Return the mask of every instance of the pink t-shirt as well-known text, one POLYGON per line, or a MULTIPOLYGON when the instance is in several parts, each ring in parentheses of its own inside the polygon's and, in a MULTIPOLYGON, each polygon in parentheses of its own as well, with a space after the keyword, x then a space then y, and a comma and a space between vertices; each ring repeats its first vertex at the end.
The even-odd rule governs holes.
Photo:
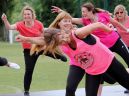
POLYGON ((95 35, 96 40, 96 44, 92 45, 90 45, 81 40, 75 37, 74 32, 72 33, 74 34, 72 34, 75 41, 77 45, 77 46, 76 50, 71 49, 68 44, 64 45, 61 46, 61 50, 70 58, 70 65, 74 65, 80 67, 85 70, 86 73, 93 75, 101 74, 105 72, 107 70, 111 63, 114 57, 114 54, 104 45, 100 42, 99 37, 98 39, 95 35))
MULTIPOLYGON (((102 31, 104 30, 98 29, 94 31, 93 34, 100 38, 100 41, 109 48, 113 46, 115 44, 119 37, 118 33, 117 33, 114 31, 113 30, 110 34, 107 32, 102 31)), ((110 21, 110 17, 109 14, 105 12, 100 12, 102 13, 97 13, 98 21, 99 22, 100 22, 106 25, 110 24, 109 19, 110 21)), ((89 24, 91 24, 91 23, 90 19, 85 18, 81 18, 82 21, 85 26, 89 24)))
MULTIPOLYGON (((40 21, 36 20, 34 22, 34 26, 30 27, 26 27, 24 23, 24 21, 21 21, 16 23, 16 27, 17 31, 19 31, 20 34, 24 36, 31 37, 36 37, 40 36, 43 29, 44 28, 42 23, 40 21)), ((29 43, 22 43, 23 48, 26 49, 30 49, 31 48, 31 44, 29 43)))
MULTIPOLYGON (((129 46, 129 33, 127 33, 127 32, 122 30, 118 27, 116 27, 118 32, 120 35, 122 39, 127 46, 128 48, 129 46)), ((123 24, 125 27, 129 29, 129 15, 128 18, 125 24, 123 24)))

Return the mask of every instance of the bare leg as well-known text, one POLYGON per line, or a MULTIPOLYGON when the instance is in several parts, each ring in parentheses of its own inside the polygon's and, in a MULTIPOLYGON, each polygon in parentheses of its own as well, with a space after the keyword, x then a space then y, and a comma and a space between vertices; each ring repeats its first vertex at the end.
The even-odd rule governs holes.
POLYGON ((98 91, 97 96, 101 96, 102 92, 103 84, 100 84, 99 87, 98 91))
POLYGON ((126 68, 126 69, 129 74, 129 68, 126 68))

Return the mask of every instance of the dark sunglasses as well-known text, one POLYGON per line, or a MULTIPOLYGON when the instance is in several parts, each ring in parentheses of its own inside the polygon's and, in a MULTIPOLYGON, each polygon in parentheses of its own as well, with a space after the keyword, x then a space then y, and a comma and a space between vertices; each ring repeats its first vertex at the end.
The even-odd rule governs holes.
POLYGON ((122 12, 116 12, 115 15, 120 14, 118 13, 123 14, 123 12, 122 12))

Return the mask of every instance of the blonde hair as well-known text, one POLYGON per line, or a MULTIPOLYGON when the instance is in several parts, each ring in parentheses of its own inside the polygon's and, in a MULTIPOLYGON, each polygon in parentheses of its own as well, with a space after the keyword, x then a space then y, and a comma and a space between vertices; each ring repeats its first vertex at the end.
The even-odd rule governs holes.
POLYGON ((57 35, 62 31, 59 29, 51 28, 47 28, 49 29, 45 30, 44 35, 44 39, 46 43, 46 47, 44 51, 44 54, 48 52, 52 53, 54 56, 54 53, 61 54, 61 53, 58 47, 60 45, 60 41, 58 36, 57 35))
POLYGON ((27 5, 25 6, 24 6, 21 12, 22 16, 24 14, 24 10, 30 10, 32 14, 32 18, 35 19, 36 17, 35 11, 34 10, 31 6, 27 5))
MULTIPOLYGON (((30 6, 28 4, 23 7, 21 13, 23 17, 24 11, 25 10, 30 10, 32 14, 32 18, 33 20, 36 19, 36 15, 34 9, 30 6)), ((36 52, 38 52, 41 48, 41 46, 39 45, 33 44, 31 48, 30 54, 32 55, 33 54, 36 52)))
MULTIPOLYGON (((45 47, 44 49, 43 50, 44 50, 43 54, 50 53, 52 53, 55 58, 56 58, 55 53, 58 54, 62 54, 61 51, 60 52, 58 45, 59 47, 60 42, 58 36, 57 36, 59 32, 62 32, 60 31, 62 30, 53 28, 49 28, 44 31, 44 32, 45 47)), ((39 52, 41 51, 41 47, 42 49, 44 47, 44 46, 40 45, 34 45, 32 49, 32 52, 30 53, 39 52)))
MULTIPOLYGON (((47 38, 45 39, 46 43, 46 48, 44 50, 44 54, 46 54, 48 52, 52 53, 54 56, 54 53, 61 54, 61 52, 57 46, 59 45, 59 39, 57 35, 57 33, 59 33, 61 31, 59 26, 58 25, 58 24, 61 20, 65 18, 72 19, 71 15, 68 13, 64 11, 63 11, 59 13, 55 19, 50 25, 49 28, 44 31, 44 38, 47 38)), ((42 49, 43 46, 37 45, 33 45, 31 49, 32 49, 31 54, 35 52, 35 51, 38 52, 42 49)))
POLYGON ((119 9, 122 9, 126 17, 128 13, 124 5, 120 4, 116 6, 114 10, 114 16, 116 19, 116 14, 119 9))
POLYGON ((32 44, 30 52, 30 55, 33 55, 35 52, 37 54, 44 49, 44 46, 35 44, 32 44))
POLYGON ((72 16, 68 13, 64 11, 63 11, 59 13, 55 19, 50 25, 49 28, 56 28, 60 29, 60 28, 58 24, 61 20, 65 18, 72 19, 72 16))

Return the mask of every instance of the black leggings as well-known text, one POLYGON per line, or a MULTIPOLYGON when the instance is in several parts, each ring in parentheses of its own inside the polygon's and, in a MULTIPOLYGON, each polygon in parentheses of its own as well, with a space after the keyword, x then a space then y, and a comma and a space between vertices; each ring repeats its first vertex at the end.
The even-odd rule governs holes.
MULTIPOLYGON (((129 89, 129 75, 124 67, 119 61, 114 58, 111 65, 110 66, 106 72, 108 74, 114 78, 118 83, 127 89, 129 89)), ((85 71, 79 67, 72 65, 70 67, 68 76, 67 80, 66 91, 66 95, 64 96, 75 96, 75 92, 77 88, 78 85, 82 79, 85 73, 85 71)), ((97 94, 100 82, 101 82, 101 79, 103 74, 98 75, 94 75, 86 74, 86 79, 85 77, 86 85, 85 83, 86 96, 97 96, 97 94)))
MULTIPOLYGON (((126 63, 129 69, 129 52, 127 47, 121 39, 119 38, 114 45, 110 48, 109 48, 111 51, 116 53, 120 55, 126 63)), ((116 83, 115 79, 113 78, 108 74, 104 74, 102 79, 101 84, 105 83, 103 82, 105 81, 110 84, 112 84, 116 83)))
POLYGON ((32 81, 32 77, 35 65, 38 58, 40 54, 36 54, 30 55, 30 49, 24 49, 24 56, 25 64, 25 68, 24 81, 24 91, 29 91, 31 82, 32 81))
POLYGON ((8 62, 6 58, 2 57, 0 57, 0 66, 3 66, 7 64, 8 62))
MULTIPOLYGON (((43 52, 43 51, 40 52, 36 54, 35 52, 33 55, 30 55, 30 49, 24 49, 23 53, 24 53, 25 67, 24 82, 24 91, 29 91, 31 82, 32 81, 32 77, 36 62, 38 58, 43 52)), ((67 58, 63 55, 61 55, 55 54, 55 58, 52 54, 48 53, 44 55, 51 57, 55 59, 61 59, 61 61, 66 62, 67 60, 67 58)))
POLYGON ((126 63, 129 69, 129 51, 127 47, 121 39, 119 38, 115 44, 110 48, 109 48, 111 51, 116 53, 120 55, 126 63))

